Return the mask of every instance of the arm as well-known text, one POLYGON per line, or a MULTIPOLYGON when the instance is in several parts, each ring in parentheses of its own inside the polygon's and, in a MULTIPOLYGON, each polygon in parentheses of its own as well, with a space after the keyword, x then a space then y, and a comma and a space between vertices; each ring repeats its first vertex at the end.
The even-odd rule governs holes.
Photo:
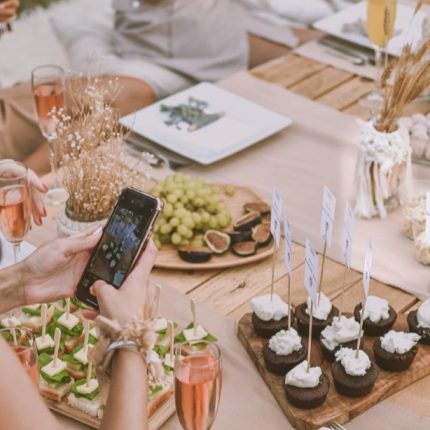
POLYGON ((4 1, 0 1, 0 23, 2 22, 6 22, 14 18, 16 15, 19 4, 19 0, 2 0, 4 1))

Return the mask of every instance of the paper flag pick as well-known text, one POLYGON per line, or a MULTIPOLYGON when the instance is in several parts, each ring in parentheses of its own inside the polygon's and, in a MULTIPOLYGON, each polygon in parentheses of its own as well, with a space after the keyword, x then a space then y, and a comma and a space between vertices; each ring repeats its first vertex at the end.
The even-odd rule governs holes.
POLYGON ((305 252, 305 287, 313 304, 317 304, 318 271, 318 258, 314 248, 310 240, 306 237, 305 252))
POLYGON ((285 247, 285 254, 284 252, 285 264, 287 272, 287 273, 291 275, 292 271, 292 233, 290 224, 287 216, 285 216, 284 219, 284 225, 285 247))
POLYGON ((344 260, 344 264, 349 268, 351 268, 352 250, 352 235, 355 223, 354 213, 348 201, 346 203, 344 215, 343 233, 342 248, 342 252, 344 260))
POLYGON ((363 275, 363 286, 365 297, 369 296, 368 295, 369 288, 370 284, 370 275, 373 259, 373 246, 371 241, 369 241, 368 244, 365 257, 363 275))
POLYGON ((278 248, 280 243, 281 231, 282 206, 282 199, 277 189, 275 187, 272 192, 271 220, 271 224, 270 229, 275 241, 276 248, 278 248))
POLYGON ((327 245, 330 249, 331 244, 335 217, 336 199, 332 192, 331 192, 327 186, 324 186, 323 195, 323 201, 322 205, 321 218, 320 233, 323 240, 327 245))

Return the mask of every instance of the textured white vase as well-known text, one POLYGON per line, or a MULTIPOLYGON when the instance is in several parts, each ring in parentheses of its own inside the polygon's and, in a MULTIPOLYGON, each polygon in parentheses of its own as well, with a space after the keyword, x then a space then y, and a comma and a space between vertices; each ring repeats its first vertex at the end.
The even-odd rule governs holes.
POLYGON ((411 181, 411 152, 409 134, 407 130, 401 127, 392 133, 381 132, 375 129, 371 122, 366 122, 363 127, 360 134, 359 149, 356 166, 354 187, 355 191, 355 201, 354 212, 357 217, 366 218, 377 216, 382 218, 386 217, 388 212, 398 207, 400 203, 399 191, 402 187, 407 188, 411 181))
POLYGON ((92 226, 96 224, 103 223, 103 220, 88 222, 79 221, 73 220, 66 215, 65 205, 62 205, 60 209, 58 210, 56 220, 58 237, 68 237, 83 231, 92 226))

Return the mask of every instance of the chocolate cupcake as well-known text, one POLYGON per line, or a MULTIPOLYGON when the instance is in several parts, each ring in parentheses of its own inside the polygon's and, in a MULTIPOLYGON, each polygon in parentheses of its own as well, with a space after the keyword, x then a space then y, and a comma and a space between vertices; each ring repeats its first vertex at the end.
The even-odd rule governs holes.
MULTIPOLYGON (((332 305, 330 301, 324 293, 321 293, 319 304, 314 305, 313 310, 313 317, 312 338, 319 339, 321 333, 324 328, 332 322, 333 318, 339 314, 338 309, 332 305)), ((310 318, 308 311, 310 308, 310 298, 308 298, 307 302, 300 305, 296 308, 296 319, 299 333, 304 336, 308 336, 309 330, 310 318)))
POLYGON ((376 367, 365 351, 359 349, 358 358, 356 358, 356 350, 349 348, 341 348, 335 355, 336 360, 332 365, 332 374, 336 390, 338 393, 348 397, 363 397, 370 393, 376 381, 377 375, 376 367))
POLYGON ((420 339, 419 335, 415 333, 396 332, 392 330, 383 336, 375 340, 373 348, 375 360, 378 365, 385 370, 390 371, 402 371, 408 369, 412 363, 417 353, 418 349, 417 344, 420 339))
MULTIPOLYGON (((352 317, 347 318, 343 315, 340 317, 334 317, 332 323, 325 327, 320 336, 320 340, 321 346, 324 356, 329 362, 333 362, 335 358, 335 354, 340 348, 345 347, 354 349, 356 348, 360 327, 359 323, 352 317)), ((360 342, 360 348, 362 348, 364 344, 364 338, 362 335, 360 342)))
MULTIPOLYGON (((256 335, 266 338, 270 338, 280 330, 288 330, 288 311, 289 313, 288 305, 276 294, 272 295, 268 294, 262 296, 256 297, 251 300, 251 305, 253 309, 252 321, 256 335)), ((294 318, 294 314, 292 310, 291 321, 293 322, 294 318)))
POLYGON ((329 389, 329 380, 322 372, 320 367, 311 367, 307 373, 307 361, 305 360, 288 372, 285 378, 284 388, 287 398, 291 405, 303 409, 310 409, 315 408, 323 404, 327 396, 329 389))
MULTIPOLYGON (((366 306, 363 324, 363 330, 366 336, 381 336, 391 330, 397 318, 397 313, 389 304, 387 300, 374 296, 368 296, 366 306)), ((354 316, 356 321, 360 322, 361 316, 361 310, 362 304, 358 304, 354 310, 354 316)))
POLYGON ((430 299, 428 299, 420 305, 419 309, 409 312, 407 319, 410 331, 414 332, 421 336, 420 343, 430 345, 430 299))
POLYGON ((285 375, 290 370, 305 359, 307 354, 307 348, 305 343, 294 328, 290 328, 289 330, 282 330, 276 333, 263 347, 263 357, 267 368, 270 372, 281 375, 285 375))

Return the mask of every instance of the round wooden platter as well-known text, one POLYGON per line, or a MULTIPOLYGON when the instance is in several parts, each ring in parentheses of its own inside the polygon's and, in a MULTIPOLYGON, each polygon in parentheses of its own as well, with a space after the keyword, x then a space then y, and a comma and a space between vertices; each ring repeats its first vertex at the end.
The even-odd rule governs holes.
MULTIPOLYGON (((241 257, 236 255, 229 251, 219 256, 215 255, 206 263, 189 263, 182 260, 179 256, 176 248, 171 245, 164 245, 160 248, 155 265, 157 268, 183 270, 198 270, 221 269, 234 267, 253 263, 265 259, 273 254, 274 247, 273 242, 265 247, 258 249, 256 254, 248 257, 241 257)), ((252 190, 246 187, 236 186, 236 192, 231 198, 222 192, 222 198, 230 210, 232 216, 233 222, 243 215, 243 207, 245 203, 255 201, 262 201, 262 198, 252 190)), ((232 224, 224 230, 229 231, 233 230, 232 224)))

